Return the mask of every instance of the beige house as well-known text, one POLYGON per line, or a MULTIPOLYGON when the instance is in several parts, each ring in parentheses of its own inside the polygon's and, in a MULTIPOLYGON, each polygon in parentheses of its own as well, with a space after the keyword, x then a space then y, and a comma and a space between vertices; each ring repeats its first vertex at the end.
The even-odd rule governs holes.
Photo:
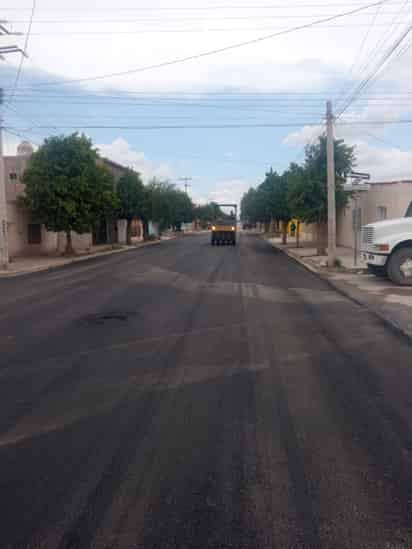
MULTIPOLYGON (((19 203, 19 199, 24 193, 24 185, 22 181, 22 177, 34 148, 29 143, 23 141, 18 147, 16 156, 4 156, 4 181, 5 189, 9 259, 20 256, 53 254, 64 251, 66 243, 65 233, 58 233, 49 231, 34 218, 30 212, 19 203)), ((93 244, 114 243, 120 241, 125 241, 125 221, 109 220, 103 217, 93 233, 79 234, 72 232, 73 246, 77 252, 89 251, 93 244)), ((127 168, 107 159, 99 158, 98 163, 106 166, 112 173, 116 183, 127 168)))
MULTIPOLYGON (((337 215, 337 232, 336 237, 338 246, 353 248, 355 247, 355 236, 353 226, 354 214, 354 210, 357 209, 361 211, 360 218, 361 225, 365 225, 371 223, 382 220, 403 217, 412 201, 412 180, 402 180, 400 181, 392 181, 371 183, 369 189, 358 193, 350 199, 346 207, 337 215)), ((302 223, 300 226, 300 242, 312 243, 316 242, 317 234, 316 225, 307 225, 302 223)), ((358 236, 358 243, 360 243, 360 230, 358 236)))
POLYGON ((359 192, 357 198, 351 198, 346 208, 339 213, 337 220, 337 244, 341 246, 350 247, 354 247, 353 213, 356 207, 361 210, 361 224, 363 225, 382 220, 403 217, 412 201, 412 180, 402 180, 400 181, 393 181, 372 183, 368 191, 359 192))

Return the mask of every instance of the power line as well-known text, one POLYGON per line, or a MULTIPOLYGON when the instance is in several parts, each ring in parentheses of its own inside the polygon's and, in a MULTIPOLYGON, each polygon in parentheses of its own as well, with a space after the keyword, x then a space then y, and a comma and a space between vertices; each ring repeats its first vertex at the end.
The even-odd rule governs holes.
MULTIPOLYGON (((255 19, 285 19, 318 18, 332 14, 314 14, 310 13, 302 14, 283 14, 265 15, 225 16, 181 17, 175 18, 145 18, 109 19, 98 19, 94 18, 84 19, 36 19, 36 24, 70 24, 74 23, 101 24, 137 23, 142 22, 146 23, 151 22, 169 22, 202 21, 228 21, 237 20, 241 21, 255 19)), ((17 24, 28 23, 28 20, 16 19, 12 20, 10 18, 8 22, 17 24)), ((384 12, 383 15, 399 15, 399 12, 384 12)), ((407 4, 412 0, 405 0, 407 4)), ((368 14, 361 14, 367 17, 368 14)))
MULTIPOLYGON (((35 122, 28 116, 24 113, 19 110, 19 111, 14 107, 10 104, 7 104, 3 106, 12 112, 14 116, 16 116, 21 119, 23 120, 27 120, 35 127, 37 127, 37 123, 35 122)), ((53 130, 54 129, 57 130, 56 126, 51 126, 53 130)))
POLYGON ((410 25, 402 34, 396 41, 390 49, 386 52, 381 60, 370 75, 366 78, 360 83, 342 109, 340 109, 338 116, 337 114, 338 119, 349 107, 356 99, 356 96, 360 95, 363 89, 375 78, 379 71, 385 63, 389 60, 392 55, 407 36, 408 36, 412 29, 412 25, 410 25))
MULTIPOLYGON (((284 4, 246 5, 222 5, 200 6, 182 6, 160 7, 143 7, 139 6, 127 7, 117 7, 109 8, 99 5, 98 12, 107 11, 115 11, 117 12, 122 11, 158 12, 183 11, 209 11, 232 10, 254 10, 281 9, 293 7, 304 8, 323 7, 334 7, 341 4, 335 4, 332 2, 326 3, 309 3, 301 2, 292 4, 285 2, 284 4)), ((75 11, 82 12, 86 11, 93 12, 97 10, 86 7, 77 8, 41 8, 41 12, 71 12, 75 11)), ((3 11, 30 11, 30 8, 16 7, 3 7, 3 11)), ((346 2, 345 5, 358 6, 360 2, 346 2)), ((405 0, 394 0, 390 4, 401 4, 405 0)))
MULTIPOLYGON (((53 93, 57 97, 83 97, 87 96, 94 97, 124 97, 132 95, 143 95, 151 98, 155 96, 170 98, 176 96, 225 96, 229 96, 231 101, 233 96, 259 96, 272 96, 276 98, 286 96, 298 97, 302 96, 311 97, 318 97, 322 100, 326 97, 336 95, 340 95, 340 92, 331 90, 313 91, 278 90, 258 91, 253 91, 249 89, 227 90, 228 89, 218 90, 212 90, 208 91, 204 90, 194 91, 193 89, 189 90, 177 90, 173 91, 155 90, 126 90, 115 96, 111 94, 102 92, 90 92, 72 93, 53 91, 44 91, 37 88, 26 88, 20 89, 15 93, 26 95, 31 91, 37 94, 47 95, 49 98, 53 93)), ((408 95, 412 95, 412 90, 406 90, 401 92, 383 91, 378 96, 378 92, 373 92, 372 97, 388 97, 408 95)), ((5 85, 2 89, 9 89, 5 85)))
POLYGON ((390 39, 394 36, 402 21, 396 21, 401 17, 402 13, 408 6, 409 0, 404 0, 403 4, 397 13, 393 18, 390 25, 393 28, 387 33, 383 34, 383 35, 371 51, 369 57, 364 64, 360 67, 360 71, 366 71, 373 61, 373 57, 378 50, 382 50, 385 45, 389 43, 390 39))
POLYGON ((32 138, 27 136, 20 132, 18 132, 14 130, 7 127, 3 127, 2 129, 6 132, 17 137, 19 137, 22 139, 28 140, 29 141, 37 146, 41 146, 41 145, 33 140, 32 139, 32 138))
MULTIPOLYGON (((396 25, 396 20, 400 15, 407 4, 409 0, 403 0, 402 5, 398 12, 395 15, 389 25, 393 29, 386 33, 379 39, 375 45, 370 51, 365 62, 361 65, 359 69, 359 73, 364 73, 372 63, 376 52, 387 43, 390 38, 394 33, 396 29, 400 24, 396 25)), ((360 49, 362 51, 366 41, 367 37, 369 36, 370 30, 375 24, 376 19, 381 6, 379 6, 376 11, 375 16, 362 44, 360 49)), ((347 93, 343 93, 344 89, 342 91, 342 96, 339 100, 339 102, 345 98, 345 95, 349 95, 350 93, 351 86, 348 87, 347 93)), ((349 76, 353 73, 353 70, 357 62, 360 57, 360 52, 357 58, 352 66, 350 71, 349 76)), ((354 89, 356 90, 356 85, 354 89)))
MULTIPOLYGON (((284 29, 286 26, 272 26, 248 27, 233 27, 211 28, 179 28, 173 29, 157 28, 149 29, 139 28, 131 30, 106 30, 90 31, 74 30, 66 31, 32 32, 31 36, 56 36, 62 39, 67 36, 91 36, 130 35, 153 34, 184 34, 199 33, 206 34, 228 32, 246 32, 267 31, 277 29, 284 29)), ((331 24, 321 24, 316 27, 318 29, 336 29, 359 28, 369 27, 369 23, 363 23, 331 24)), ((379 23, 374 27, 390 27, 391 23, 379 23)), ((315 30, 312 26, 306 30, 315 30)))
POLYGON ((14 94, 18 86, 19 81, 24 61, 24 60, 27 55, 27 51, 33 19, 36 6, 36 0, 33 0, 31 13, 30 17, 29 24, 26 34, 25 41, 18 68, 11 96, 8 101, 10 104, 13 100, 14 94))
POLYGON ((64 85, 89 81, 95 81, 113 77, 139 73, 164 67, 183 63, 218 54, 238 48, 263 42, 271 39, 315 26, 364 11, 372 7, 387 3, 390 0, 381 0, 371 4, 365 5, 355 9, 318 20, 302 25, 246 41, 211 50, 205 51, 200 53, 155 64, 118 72, 99 75, 93 77, 89 77, 60 81, 39 83, 36 87, 41 86, 49 86, 64 85))
POLYGON ((391 145, 391 146, 397 148, 395 149, 401 150, 401 148, 400 146, 385 138, 377 136, 374 134, 370 132, 365 131, 364 133, 365 133, 369 136, 382 143, 391 145))
MULTIPOLYGON (((44 130, 56 129, 77 130, 113 129, 120 130, 170 130, 211 129, 229 129, 252 128, 283 128, 309 126, 319 126, 319 121, 300 121, 298 122, 266 122, 259 123, 207 124, 201 124, 191 125, 181 124, 143 125, 103 125, 105 124, 79 126, 69 125, 47 126, 49 125, 38 125, 37 128, 44 130)), ((383 125, 412 124, 412 119, 401 119, 399 120, 370 120, 348 121, 340 121, 338 125, 343 126, 383 125)), ((13 128, 22 131, 29 131, 31 128, 13 128)))

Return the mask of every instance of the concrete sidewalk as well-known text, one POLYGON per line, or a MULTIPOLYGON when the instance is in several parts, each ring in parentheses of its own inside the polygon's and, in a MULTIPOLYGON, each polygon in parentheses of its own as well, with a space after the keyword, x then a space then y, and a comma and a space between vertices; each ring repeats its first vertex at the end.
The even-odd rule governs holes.
POLYGON ((297 248, 290 244, 285 246, 281 244, 281 239, 269 237, 268 241, 273 245, 325 280, 337 290, 356 302, 372 311, 383 321, 394 329, 412 340, 412 287, 400 287, 395 285, 387 278, 380 278, 367 273, 365 265, 359 268, 354 266, 346 248, 338 248, 338 255, 341 259, 343 268, 339 269, 327 269, 325 261, 327 257, 314 255, 317 250, 309 247, 297 248))
POLYGON ((0 278, 9 278, 36 272, 44 271, 87 260, 108 255, 125 252, 152 245, 159 244, 177 237, 169 234, 159 240, 147 241, 145 242, 132 239, 132 245, 107 245, 93 246, 89 252, 79 254, 69 257, 60 255, 48 256, 42 256, 20 257, 14 258, 9 264, 7 270, 0 270, 0 278))
MULTIPOLYGON (((302 242, 301 247, 297 248, 295 241, 290 241, 284 246, 280 237, 276 237, 267 239, 271 244, 284 250, 290 255, 294 256, 298 259, 303 258, 309 265, 313 265, 317 269, 327 268, 327 256, 325 255, 319 256, 315 247, 313 247, 313 243, 307 244, 302 242)), ((367 267, 363 260, 358 256, 357 260, 355 265, 354 250, 351 248, 337 246, 337 257, 341 264, 341 269, 342 269, 348 272, 363 272, 367 271, 367 267)))

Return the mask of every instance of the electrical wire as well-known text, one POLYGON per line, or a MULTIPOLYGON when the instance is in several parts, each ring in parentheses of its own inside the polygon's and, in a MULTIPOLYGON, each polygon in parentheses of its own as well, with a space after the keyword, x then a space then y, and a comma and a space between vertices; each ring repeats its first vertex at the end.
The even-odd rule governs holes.
MULTIPOLYGON (((198 124, 194 125, 180 124, 142 125, 106 125, 102 124, 78 126, 72 125, 59 125, 54 128, 60 129, 73 130, 75 131, 80 129, 85 130, 107 129, 126 130, 189 130, 193 129, 197 130, 220 129, 227 129, 254 128, 258 129, 273 128, 287 128, 307 126, 319 126, 319 121, 304 121, 302 122, 270 122, 254 123, 212 124, 198 124)), ((374 120, 340 121, 338 125, 343 126, 384 125, 412 124, 412 119, 401 119, 397 120, 374 120)), ((38 125, 37 128, 43 130, 48 130, 54 127, 43 125, 38 125)), ((15 128, 20 131, 29 131, 31 128, 15 128)))
MULTIPOLYGON (((282 4, 248 5, 221 5, 199 6, 185 6, 157 7, 145 7, 139 6, 117 7, 109 8, 99 5, 98 12, 107 11, 113 11, 117 12, 122 11, 158 12, 185 11, 209 11, 232 10, 260 10, 281 9, 293 7, 298 8, 334 7, 341 4, 335 4, 332 2, 315 4, 302 2, 291 4, 286 2, 282 4)), ((76 11, 80 12, 89 11, 96 11, 82 5, 82 9, 77 8, 42 8, 41 12, 71 12, 76 11)), ((30 8, 18 7, 3 7, 3 11, 30 11, 30 8)), ((359 6, 360 2, 355 2, 345 2, 345 5, 359 6)), ((405 0, 394 0, 390 4, 401 4, 405 0)))
POLYGON ((362 90, 378 75, 379 71, 409 34, 412 29, 412 25, 410 25, 402 34, 396 41, 389 50, 384 55, 370 75, 363 80, 358 86, 344 106, 339 112, 337 116, 339 118, 349 107, 356 99, 357 96, 361 94, 362 90))
MULTIPOLYGON (((272 31, 275 29, 285 29, 285 26, 272 26, 248 27, 197 28, 185 28, 167 29, 163 28, 157 29, 143 29, 138 28, 133 30, 110 30, 88 31, 74 30, 66 31, 32 32, 32 37, 37 36, 43 37, 48 36, 56 36, 61 39, 72 36, 104 36, 154 34, 191 34, 195 33, 208 34, 214 33, 272 31)), ((369 23, 365 23, 318 25, 316 29, 336 29, 359 28, 369 27, 369 23)), ((380 23, 374 26, 386 28, 390 26, 390 23, 380 23)), ((306 30, 315 30, 313 26, 306 30)))
MULTIPOLYGON (((259 19, 287 19, 318 18, 334 14, 314 14, 310 13, 302 14, 283 14, 266 15, 226 16, 213 17, 211 16, 196 17, 162 18, 138 18, 116 19, 65 19, 36 19, 36 24, 40 24, 44 25, 49 24, 94 24, 98 25, 103 24, 138 23, 163 22, 172 23, 176 22, 195 21, 239 21, 259 19)), ((19 24, 28 22, 27 20, 15 19, 14 20, 8 19, 9 23, 19 24)), ((384 15, 394 15, 399 16, 399 12, 384 12, 384 15)), ((410 3, 412 0, 405 0, 406 3, 410 3)), ((369 14, 361 14, 366 17, 369 14)))
POLYGON ((55 86, 94 81, 115 77, 139 73, 187 62, 219 54, 224 52, 259 43, 281 36, 287 35, 302 30, 345 17, 356 14, 376 6, 387 3, 390 0, 380 0, 376 2, 358 8, 337 14, 305 24, 267 35, 261 36, 254 39, 245 41, 183 57, 170 60, 155 64, 117 72, 98 75, 91 77, 80 78, 61 81, 47 82, 40 83, 35 87, 46 86, 55 86))
POLYGON ((40 144, 33 140, 32 139, 32 138, 27 136, 20 132, 18 132, 8 127, 3 127, 2 129, 6 132, 17 137, 30 141, 33 144, 39 147, 41 146, 40 144))
MULTIPOLYGON (((391 31, 384 34, 370 51, 365 62, 359 67, 358 72, 360 74, 364 74, 372 64, 374 57, 379 50, 380 47, 383 48, 400 24, 396 25, 396 21, 400 16, 404 8, 405 8, 409 0, 403 0, 401 8, 393 18, 389 26, 393 28, 391 31)), ((364 46, 369 35, 372 27, 375 26, 377 15, 382 6, 378 6, 373 20, 369 28, 361 45, 359 53, 355 59, 353 64, 349 72, 349 77, 353 74, 355 66, 360 58, 363 51, 364 46)), ((350 85, 346 93, 343 87, 341 97, 338 101, 338 105, 334 108, 338 108, 341 101, 351 94, 351 87, 350 85)), ((356 89, 356 84, 353 89, 356 89)))
POLYGON ((34 15, 35 10, 36 6, 36 0, 32 0, 32 6, 29 24, 26 34, 25 41, 19 64, 16 75, 11 96, 8 101, 8 103, 12 103, 14 94, 17 89, 22 69, 28 46, 34 15))

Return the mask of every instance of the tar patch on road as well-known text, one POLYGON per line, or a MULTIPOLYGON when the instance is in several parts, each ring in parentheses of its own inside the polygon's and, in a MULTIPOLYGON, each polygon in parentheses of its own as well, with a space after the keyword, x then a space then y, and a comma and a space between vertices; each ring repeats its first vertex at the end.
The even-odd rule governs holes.
POLYGON ((87 315, 81 318, 80 321, 82 324, 95 325, 100 325, 109 323, 113 323, 126 322, 137 315, 137 311, 106 311, 87 315))

